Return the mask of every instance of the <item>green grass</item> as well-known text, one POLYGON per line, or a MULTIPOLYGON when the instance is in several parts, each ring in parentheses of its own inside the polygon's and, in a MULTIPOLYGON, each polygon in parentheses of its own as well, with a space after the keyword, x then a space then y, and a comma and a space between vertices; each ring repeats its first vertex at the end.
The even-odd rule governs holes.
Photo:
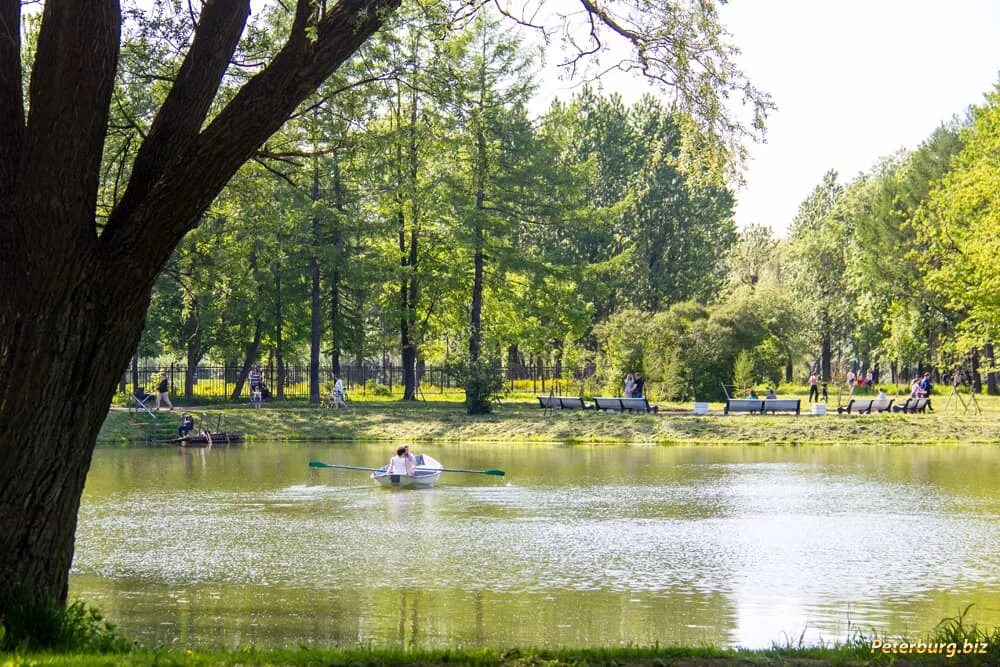
MULTIPOLYGON (((824 416, 721 416, 722 404, 711 404, 711 416, 693 417, 690 404, 661 404, 661 414, 623 414, 589 411, 542 411, 533 397, 506 399, 502 407, 491 415, 467 416, 460 401, 401 402, 397 400, 352 401, 348 409, 334 410, 298 402, 267 403, 257 411, 245 403, 191 408, 196 415, 206 414, 214 430, 217 416, 224 413, 226 430, 246 433, 249 439, 299 441, 404 441, 409 442, 456 441, 685 444, 880 444, 1000 444, 1000 398, 980 397, 983 415, 966 415, 954 410, 943 411, 944 397, 935 397, 938 412, 914 415, 888 414, 866 416, 829 414, 824 416)), ((135 425, 136 418, 121 408, 111 409, 98 440, 103 444, 132 442, 141 438, 142 427, 135 425)), ((178 423, 180 410, 157 413, 162 434, 178 423)))
MULTIPOLYGON (((995 665, 1000 658, 999 633, 993 632, 987 655, 962 655, 960 639, 954 656, 914 652, 903 655, 872 651, 870 640, 860 638, 844 644, 825 647, 775 647, 765 650, 722 649, 710 647, 624 647, 546 650, 524 649, 499 650, 490 648, 426 650, 372 649, 323 649, 259 650, 253 647, 231 650, 209 650, 174 648, 136 648, 129 652, 109 654, 85 653, 66 654, 40 653, 0 655, 1 667, 40 666, 98 666, 161 665, 165 666, 266 665, 353 667, 386 667, 398 665, 418 665, 432 667, 451 665, 466 665, 486 667, 542 667, 619 666, 653 667, 664 665, 685 665, 689 667, 701 667, 721 665, 771 666, 852 665, 995 665)), ((936 639, 927 638, 928 644, 936 639)))

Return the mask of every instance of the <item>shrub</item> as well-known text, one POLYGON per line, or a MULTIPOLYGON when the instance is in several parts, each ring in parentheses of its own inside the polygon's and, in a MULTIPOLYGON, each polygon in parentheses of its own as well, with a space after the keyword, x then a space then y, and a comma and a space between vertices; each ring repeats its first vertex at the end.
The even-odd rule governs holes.
POLYGON ((455 371, 465 392, 465 406, 468 414, 489 414, 505 393, 505 384, 500 365, 494 361, 481 361, 474 364, 464 363, 455 367, 455 371))
POLYGON ((368 379, 365 384, 365 392, 377 396, 391 396, 392 393, 388 386, 379 383, 374 379, 368 379))
POLYGON ((18 586, 12 592, 0 630, 0 651, 22 650, 27 651, 92 652, 107 653, 128 651, 131 646, 129 642, 118 635, 113 624, 105 620, 98 610, 88 606, 78 600, 65 607, 61 606, 50 600, 40 600, 22 586, 18 586))

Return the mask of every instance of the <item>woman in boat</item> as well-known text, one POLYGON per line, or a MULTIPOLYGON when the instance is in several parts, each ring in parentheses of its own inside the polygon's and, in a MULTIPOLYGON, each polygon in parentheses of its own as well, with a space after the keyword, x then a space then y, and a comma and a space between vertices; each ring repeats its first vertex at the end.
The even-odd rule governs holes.
POLYGON ((403 446, 396 449, 396 456, 391 458, 386 470, 386 474, 393 475, 401 475, 412 476, 415 466, 413 457, 409 455, 407 447, 403 446))

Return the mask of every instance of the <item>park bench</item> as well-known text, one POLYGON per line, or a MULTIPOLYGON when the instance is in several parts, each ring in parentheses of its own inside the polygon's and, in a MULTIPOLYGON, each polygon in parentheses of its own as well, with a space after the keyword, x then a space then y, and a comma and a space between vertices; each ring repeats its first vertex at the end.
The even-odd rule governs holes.
POLYGON ((930 403, 930 398, 926 397, 914 398, 908 408, 908 412, 912 414, 915 413, 924 413, 928 410, 932 410, 930 403))
POLYGON ((621 408, 624 411, 655 413, 658 413, 658 406, 650 404, 646 398, 642 397, 635 398, 620 398, 621 408))
POLYGON ((569 396, 538 396, 540 407, 551 409, 587 409, 588 407, 581 397, 569 396))
POLYGON ((559 400, 559 397, 553 396, 537 396, 540 403, 540 407, 550 409, 560 409, 561 407, 559 400))
POLYGON ((793 412, 798 416, 800 413, 800 399, 764 399, 763 404, 763 411, 774 414, 778 412, 793 412))
POLYGON ((589 406, 585 403, 582 397, 571 396, 560 396, 559 398, 561 409, 588 409, 589 406))
POLYGON ((874 412, 882 413, 891 411, 894 399, 875 399, 872 403, 869 413, 870 414, 874 412))
POLYGON ((727 399, 726 405, 724 409, 724 414, 727 415, 733 413, 743 412, 752 414, 757 413, 763 413, 765 401, 760 399, 727 399))
POLYGON ((898 404, 891 407, 891 411, 897 413, 907 413, 911 405, 913 405, 918 400, 912 397, 908 397, 902 404, 898 404))
POLYGON ((596 410, 614 411, 618 412, 623 410, 621 399, 616 397, 593 397, 596 410))
POLYGON ((848 402, 845 408, 838 407, 838 413, 843 414, 870 414, 874 400, 872 399, 859 399, 851 398, 848 402))

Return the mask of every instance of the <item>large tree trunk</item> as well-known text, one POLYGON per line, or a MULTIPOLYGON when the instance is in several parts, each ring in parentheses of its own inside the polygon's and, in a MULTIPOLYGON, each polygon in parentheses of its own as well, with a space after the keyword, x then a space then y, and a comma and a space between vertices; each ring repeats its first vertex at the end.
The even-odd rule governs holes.
MULTIPOLYGON (((331 337, 332 339, 331 354, 332 372, 338 377, 341 373, 341 363, 342 341, 346 327, 342 320, 343 316, 341 302, 341 265, 344 261, 344 250, 345 242, 339 219, 334 227, 332 239, 335 260, 330 272, 330 296, 331 337)), ((346 211, 339 161, 339 151, 333 150, 333 185, 336 209, 342 214, 346 211)))
POLYGON ((993 369, 997 368, 994 353, 994 348, 992 343, 988 343, 984 345, 984 356, 990 369, 987 373, 987 391, 989 395, 996 395, 1000 394, 1000 390, 998 390, 998 385, 997 372, 993 369))
POLYGON ((283 307, 280 266, 275 263, 274 272, 275 296, 275 339, 276 375, 276 385, 274 389, 274 395, 279 400, 284 399, 285 370, 284 364, 283 329, 283 307))
POLYGON ((825 382, 830 382, 832 377, 831 368, 832 347, 830 333, 823 334, 821 346, 821 379, 825 382))
POLYGON ((236 402, 240 397, 249 372, 259 352, 263 331, 263 321, 259 316, 255 322, 255 328, 252 342, 248 344, 245 357, 231 395, 229 400, 236 402))
MULTIPOLYGON (((72 561, 77 512, 95 441, 106 414, 120 373, 138 343, 149 293, 135 294, 117 287, 106 289, 104 268, 91 271, 84 260, 74 261, 68 247, 60 262, 38 263, 46 270, 21 273, 27 266, 0 263, 4 284, 12 284, 13 276, 20 276, 19 290, 9 290, 5 301, 15 307, 4 313, 0 334, 0 450, 0 612, 13 584, 25 584, 35 595, 59 602, 66 600, 69 566, 72 561)), ((31 217, 18 218, 27 224, 31 217)))
POLYGON ((980 372, 980 357, 978 348, 973 348, 970 353, 971 387, 972 392, 977 393, 982 393, 982 382, 980 372))
MULTIPOLYGON (((320 266, 318 251, 320 240, 320 222, 318 214, 314 214, 312 221, 311 289, 311 324, 309 377, 310 381, 310 404, 317 406, 320 402, 320 355, 322 328, 321 311, 320 266)), ((314 155, 312 159, 312 177, 311 200, 315 205, 320 199, 320 181, 318 156, 314 155)))

